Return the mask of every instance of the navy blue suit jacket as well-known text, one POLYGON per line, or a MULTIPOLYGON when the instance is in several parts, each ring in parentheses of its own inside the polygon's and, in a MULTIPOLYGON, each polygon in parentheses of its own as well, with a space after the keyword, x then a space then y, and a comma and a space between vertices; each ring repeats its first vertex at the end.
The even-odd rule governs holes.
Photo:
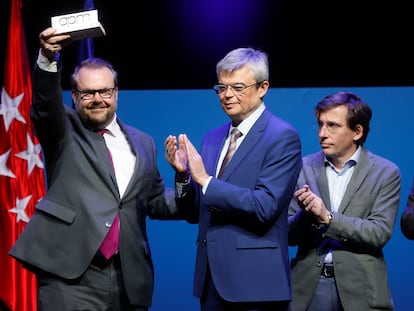
MULTIPOLYGON (((245 137, 220 179, 212 178, 205 195, 201 194, 201 189, 193 183, 193 195, 188 195, 186 199, 191 200, 195 211, 195 221, 199 221, 198 245, 194 283, 194 295, 199 298, 202 294, 208 263, 217 290, 225 300, 236 302, 255 301, 278 301, 291 299, 291 287, 288 245, 288 223, 287 218, 288 208, 302 164, 300 139, 295 129, 288 123, 265 110, 245 137)), ((229 129, 230 123, 209 132, 203 139, 200 153, 203 159, 208 173, 214 177, 221 149, 229 129)))

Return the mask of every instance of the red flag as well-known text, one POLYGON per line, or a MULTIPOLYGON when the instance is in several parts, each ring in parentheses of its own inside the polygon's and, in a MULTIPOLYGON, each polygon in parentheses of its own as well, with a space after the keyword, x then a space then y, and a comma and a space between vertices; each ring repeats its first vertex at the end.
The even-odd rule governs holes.
POLYGON ((11 10, 4 73, 4 84, 1 91, 0 114, 0 265, 0 305, 14 311, 23 311, 36 310, 37 288, 35 276, 23 268, 21 264, 11 257, 8 252, 34 212, 34 206, 45 194, 44 170, 40 145, 34 134, 30 118, 30 109, 32 97, 31 67, 29 63, 21 14, 21 0, 11 0, 11 10))

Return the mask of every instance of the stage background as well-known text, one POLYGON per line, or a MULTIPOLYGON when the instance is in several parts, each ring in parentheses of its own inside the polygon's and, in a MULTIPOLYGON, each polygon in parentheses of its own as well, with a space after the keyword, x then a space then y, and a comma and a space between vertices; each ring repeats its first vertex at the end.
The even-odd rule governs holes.
MULTIPOLYGON (((366 145, 369 150, 393 161, 400 167, 403 179, 399 212, 392 238, 384 249, 389 271, 389 281, 397 311, 413 310, 414 304, 411 285, 414 278, 412 266, 414 259, 414 241, 406 240, 400 230, 400 216, 406 202, 414 171, 412 162, 414 149, 412 144, 414 112, 414 87, 327 87, 325 88, 271 88, 264 100, 267 107, 275 114, 287 120, 296 127, 301 137, 304 155, 320 150, 317 133, 313 126, 315 120, 313 109, 317 102, 330 93, 342 90, 351 91, 361 96, 373 109, 373 118, 371 122, 371 128, 366 145)), ((205 131, 229 121, 227 117, 222 111, 217 97, 212 89, 198 89, 194 90, 166 90, 120 91, 118 112, 119 116, 124 122, 141 129, 153 136, 158 148, 159 168, 167 187, 173 187, 173 171, 165 160, 163 143, 168 134, 178 135, 185 132, 198 148, 205 131)), ((153 221, 148 218, 148 230, 155 268, 155 291, 151 311, 163 311, 172 310, 189 311, 198 310, 198 300, 192 296, 192 286, 196 244, 197 226, 181 221, 153 221)), ((65 103, 71 105, 70 91, 64 91, 65 103)), ((291 247, 290 253, 293 258, 296 249, 291 247)))
MULTIPOLYGON (((93 0, 95 7, 98 11, 100 20, 106 31, 106 36, 94 38, 95 55, 109 60, 120 73, 120 84, 123 90, 172 89, 195 89, 212 87, 216 80, 214 66, 228 51, 241 46, 251 46, 265 50, 269 54, 270 66, 270 77, 273 87, 392 86, 414 86, 414 47, 412 43, 414 23, 412 16, 413 8, 411 1, 395 0, 391 2, 350 0, 346 1, 270 0, 173 0, 139 1, 135 7, 128 0, 93 0)), ((24 26, 30 63, 34 65, 39 45, 38 34, 49 25, 51 16, 82 11, 86 0, 21 0, 24 26)), ((65 48, 62 54, 64 76, 68 76, 78 62, 78 44, 74 43, 65 48)), ((0 0, 0 42, 6 42, 10 7, 10 0, 0 0)), ((5 44, 0 44, 0 60, 4 60, 5 44)), ((69 81, 64 79, 65 88, 70 89, 69 81)), ((0 86, 4 77, 0 76, 0 86)))

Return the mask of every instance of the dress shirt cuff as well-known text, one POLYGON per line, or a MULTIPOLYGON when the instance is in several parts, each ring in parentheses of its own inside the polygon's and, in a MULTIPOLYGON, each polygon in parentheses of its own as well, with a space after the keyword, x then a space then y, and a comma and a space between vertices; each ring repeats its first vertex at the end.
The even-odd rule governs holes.
POLYGON ((202 189, 202 193, 205 194, 209 185, 209 184, 213 177, 211 176, 209 176, 206 182, 203 186, 202 189))
POLYGON ((40 69, 50 72, 56 72, 58 71, 58 67, 59 53, 56 53, 56 54, 53 61, 50 60, 46 57, 39 51, 38 56, 37 63, 40 69))

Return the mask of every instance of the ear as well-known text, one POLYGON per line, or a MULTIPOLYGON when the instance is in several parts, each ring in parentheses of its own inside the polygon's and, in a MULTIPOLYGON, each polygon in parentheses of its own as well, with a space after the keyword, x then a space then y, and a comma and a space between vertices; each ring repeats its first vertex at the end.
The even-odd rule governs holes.
POLYGON ((111 99, 115 99, 114 100, 116 104, 118 100, 118 90, 119 90, 117 86, 115 86, 113 91, 111 99))
POLYGON ((263 98, 267 92, 269 88, 269 83, 266 79, 265 81, 263 81, 259 88, 259 96, 262 100, 263 98))
POLYGON ((357 123, 356 128, 354 132, 354 135, 353 140, 356 141, 360 139, 363 135, 364 131, 364 129, 359 123, 358 125, 357 123))

